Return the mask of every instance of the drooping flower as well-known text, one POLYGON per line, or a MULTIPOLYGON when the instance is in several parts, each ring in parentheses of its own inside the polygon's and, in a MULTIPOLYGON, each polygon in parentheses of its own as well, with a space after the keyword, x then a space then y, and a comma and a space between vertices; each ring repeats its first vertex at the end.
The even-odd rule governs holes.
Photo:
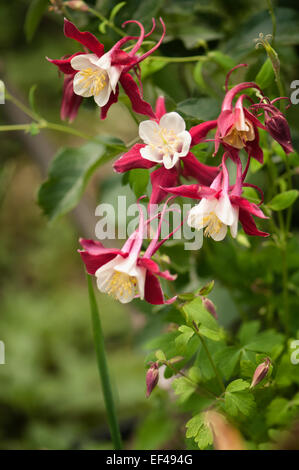
POLYGON ((254 89, 262 93, 258 85, 253 82, 244 82, 235 86, 227 92, 223 101, 220 115, 217 120, 217 128, 215 138, 215 155, 218 151, 220 144, 222 144, 226 150, 230 151, 231 156, 236 155, 236 152, 244 148, 249 157, 253 157, 261 163, 263 162, 263 152, 259 144, 259 135, 258 128, 266 129, 265 127, 244 105, 244 99, 252 100, 245 94, 240 94, 234 106, 233 101, 237 94, 246 89, 254 89))
POLYGON ((158 241, 161 230, 161 225, 166 208, 166 204, 161 214, 161 219, 156 233, 143 255, 140 254, 143 240, 143 234, 145 227, 149 221, 144 222, 142 210, 140 208, 140 217, 138 229, 131 235, 121 249, 113 249, 105 248, 101 242, 83 239, 79 240, 84 250, 78 250, 85 264, 88 273, 94 275, 97 279, 97 285, 99 290, 110 295, 122 303, 129 303, 135 298, 145 299, 149 303, 157 305, 167 303, 171 303, 177 298, 175 297, 165 301, 163 293, 158 277, 173 281, 177 275, 172 275, 167 271, 161 271, 158 265, 152 258, 158 249, 172 234, 171 233, 161 241, 158 241))
POLYGON ((216 241, 220 241, 224 239, 227 233, 228 226, 233 238, 237 237, 238 222, 239 220, 245 232, 249 235, 266 236, 270 234, 258 230, 253 219, 252 215, 262 218, 267 218, 256 204, 250 202, 241 196, 244 184, 240 159, 238 160, 236 181, 233 186, 229 186, 229 177, 225 161, 228 154, 224 154, 222 161, 222 170, 209 187, 201 186, 196 184, 192 185, 186 185, 170 188, 164 188, 164 190, 175 195, 196 199, 200 199, 200 202, 190 210, 187 222, 189 226, 199 230, 205 228, 204 235, 212 238, 216 241))
POLYGON ((253 104, 250 108, 257 109, 262 109, 265 114, 265 127, 273 139, 277 141, 281 146, 287 155, 288 154, 294 152, 294 150, 292 146, 291 137, 289 126, 286 118, 282 112, 278 110, 274 104, 277 101, 281 99, 289 99, 285 97, 281 97, 275 99, 271 101, 267 99, 263 102, 257 104, 253 104))
POLYGON ((139 124, 139 136, 143 140, 143 144, 137 143, 126 153, 119 158, 114 164, 114 168, 117 172, 122 173, 135 168, 144 168, 149 169, 155 166, 161 165, 151 173, 152 192, 150 199, 150 204, 158 203, 167 195, 161 187, 178 185, 181 174, 187 177, 193 177, 203 184, 209 185, 219 172, 219 167, 211 167, 200 162, 197 159, 190 151, 193 146, 203 141, 209 130, 215 126, 215 122, 202 123, 192 128, 187 132, 185 122, 178 113, 174 112, 166 113, 165 102, 163 97, 159 97, 156 102, 155 119, 144 121, 139 124), (181 162, 184 165, 182 170, 181 162))
POLYGON ((228 80, 233 70, 248 64, 239 64, 228 73, 225 84, 226 88, 226 94, 223 101, 220 115, 217 120, 215 139, 215 155, 218 151, 220 144, 228 151, 233 159, 237 161, 239 150, 244 149, 250 158, 254 158, 263 164, 263 151, 259 144, 259 128, 267 131, 282 147, 287 154, 293 151, 289 127, 285 116, 274 106, 274 102, 278 100, 288 98, 280 97, 272 101, 265 96, 259 86, 253 82, 244 82, 239 84, 228 90, 228 80), (251 97, 243 93, 238 97, 235 104, 233 102, 237 95, 241 92, 249 89, 253 90, 260 95, 260 103, 254 103, 251 97), (264 125, 251 111, 257 109, 263 109, 265 113, 264 125), (248 107, 244 106, 244 100, 248 100, 252 104, 248 107))
POLYGON ((64 33, 66 37, 74 39, 80 43, 89 52, 80 52, 58 60, 47 59, 56 65, 67 77, 68 93, 64 93, 63 98, 61 116, 73 120, 76 115, 79 106, 77 97, 89 97, 93 96, 96 103, 101 109, 101 118, 105 119, 110 106, 118 100, 119 88, 119 82, 131 101, 133 110, 138 113, 154 117, 154 113, 149 103, 142 99, 141 90, 129 72, 133 68, 136 72, 137 77, 140 82, 139 63, 156 50, 160 45, 165 35, 165 26, 163 21, 160 17, 163 32, 160 39, 154 47, 139 57, 137 53, 141 46, 145 37, 149 36, 155 30, 155 23, 153 19, 153 29, 146 35, 141 23, 134 20, 126 21, 123 26, 129 23, 136 23, 140 29, 140 37, 126 36, 117 42, 110 51, 104 53, 104 47, 92 33, 79 31, 71 22, 65 19, 64 24, 64 33), (121 48, 131 39, 137 39, 136 43, 130 52, 126 52, 121 48), (70 88, 72 83, 73 93, 70 88))

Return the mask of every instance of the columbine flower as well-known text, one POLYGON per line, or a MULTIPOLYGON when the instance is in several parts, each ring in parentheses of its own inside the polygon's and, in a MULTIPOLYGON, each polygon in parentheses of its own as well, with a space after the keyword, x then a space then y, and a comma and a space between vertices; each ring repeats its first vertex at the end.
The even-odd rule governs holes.
POLYGON ((166 271, 161 272, 157 263, 151 259, 151 258, 158 249, 172 234, 167 235, 161 242, 157 242, 161 231, 161 225, 166 205, 161 214, 161 220, 155 236, 150 243, 144 254, 140 254, 143 238, 143 233, 145 226, 149 221, 144 222, 142 212, 140 209, 140 216, 139 227, 129 238, 121 249, 109 249, 104 247, 101 243, 97 241, 81 239, 80 242, 83 248, 79 252, 85 264, 88 273, 96 276, 99 290, 110 295, 122 303, 129 303, 135 298, 145 299, 148 302, 155 305, 173 302, 177 297, 165 301, 163 293, 158 277, 164 278, 168 280, 173 280, 177 277, 166 271))
POLYGON ((225 162, 227 155, 225 154, 222 160, 222 171, 215 179, 210 187, 206 187, 197 185, 183 185, 175 188, 162 188, 166 191, 176 195, 197 199, 201 199, 200 203, 192 208, 189 213, 187 221, 188 225, 198 230, 205 228, 204 235, 209 236, 216 241, 220 241, 224 239, 227 233, 228 226, 230 229, 231 235, 235 238, 237 234, 238 220, 240 220, 244 230, 249 235, 267 236, 270 234, 258 230, 253 219, 252 215, 262 218, 267 218, 256 204, 250 202, 241 196, 244 183, 243 184, 242 166, 239 158, 237 165, 237 172, 236 183, 231 188, 229 185, 229 177, 225 162))
POLYGON ((69 93, 64 95, 62 106, 64 110, 71 109, 72 111, 67 117, 73 119, 78 111, 72 105, 75 96, 85 97, 89 97, 93 96, 97 105, 101 107, 101 118, 105 119, 110 106, 118 100, 119 88, 119 82, 131 101, 133 110, 138 113, 153 117, 155 116, 150 105, 142 99, 140 89, 132 77, 128 72, 134 68, 136 72, 138 80, 141 80, 138 71, 139 63, 147 57, 157 49, 161 43, 165 35, 165 26, 163 20, 160 18, 163 29, 162 35, 159 41, 151 50, 140 56, 136 55, 142 44, 145 37, 148 37, 155 30, 155 22, 153 19, 153 28, 146 36, 142 24, 134 20, 127 21, 123 25, 130 23, 136 23, 140 29, 140 34, 139 38, 132 36, 127 36, 118 41, 109 52, 104 53, 104 46, 99 42, 95 36, 88 32, 81 32, 69 21, 65 19, 64 28, 64 32, 65 36, 76 40, 91 52, 83 53, 79 52, 69 57, 58 60, 48 60, 58 66, 59 70, 68 76, 68 81, 73 83, 73 96, 69 93), (123 45, 133 39, 138 39, 132 50, 128 53, 121 49, 123 45))
POLYGON ((246 89, 254 89, 261 92, 260 88, 253 82, 244 82, 235 86, 227 92, 223 101, 221 111, 217 121, 217 128, 215 138, 215 155, 221 143, 232 154, 244 148, 248 155, 263 163, 263 153, 259 143, 259 137, 258 128, 266 129, 265 127, 244 105, 244 99, 252 100, 245 94, 240 95, 234 106, 233 101, 238 93, 246 89))
POLYGON ((140 137, 146 145, 140 151, 141 156, 148 160, 156 163, 163 164, 166 169, 171 169, 177 164, 180 158, 184 157, 188 154, 191 142, 191 135, 186 129, 185 121, 177 112, 165 113, 158 122, 150 120, 141 122, 139 126, 139 135, 140 137))
POLYGON ((263 163, 263 152, 259 144, 259 133, 258 128, 266 130, 282 147, 287 154, 293 151, 289 127, 285 116, 274 106, 274 102, 281 99, 288 99, 284 97, 279 97, 272 101, 265 97, 262 91, 256 83, 252 82, 245 82, 238 84, 228 91, 228 80, 231 73, 235 69, 247 65, 245 64, 239 64, 228 73, 226 81, 226 94, 222 104, 221 112, 217 120, 217 128, 215 138, 215 155, 221 143, 229 152, 234 161, 238 159, 238 151, 244 148, 248 155, 263 163), (252 98, 245 94, 240 94, 234 106, 233 101, 239 92, 248 89, 253 89, 261 96, 261 103, 254 104, 252 98), (263 125, 249 109, 253 110, 262 108, 265 112, 265 121, 263 125), (244 105, 245 99, 252 103, 247 109, 244 105))
POLYGON ((189 150, 194 146, 203 141, 209 130, 215 126, 216 121, 212 121, 200 124, 187 131, 183 118, 176 112, 166 113, 165 102, 163 97, 159 97, 156 103, 155 118, 148 121, 141 122, 139 128, 139 135, 145 144, 135 144, 131 149, 115 162, 114 169, 118 172, 122 173, 135 168, 144 168, 149 169, 157 165, 162 165, 151 173, 152 193, 150 199, 150 204, 158 203, 167 195, 161 187, 174 186, 178 184, 181 173, 186 177, 193 177, 203 184, 209 185, 219 172, 219 168, 202 164, 189 150), (184 169, 181 168, 182 161, 184 169))

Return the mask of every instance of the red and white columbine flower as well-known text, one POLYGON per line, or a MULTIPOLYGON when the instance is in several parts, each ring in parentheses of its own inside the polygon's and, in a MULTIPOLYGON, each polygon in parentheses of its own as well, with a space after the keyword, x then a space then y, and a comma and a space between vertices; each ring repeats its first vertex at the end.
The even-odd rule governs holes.
POLYGON ((138 113, 154 117, 154 113, 149 103, 142 99, 141 90, 128 72, 134 68, 138 79, 140 82, 139 63, 156 50, 160 45, 165 35, 165 26, 163 20, 159 18, 163 28, 162 37, 152 49, 140 56, 136 55, 146 37, 150 36, 156 27, 153 19, 153 29, 146 35, 142 24, 134 20, 126 21, 123 26, 129 23, 136 23, 140 29, 140 37, 127 36, 118 41, 109 52, 104 53, 104 47, 92 33, 79 31, 71 22, 65 19, 64 26, 64 36, 74 39, 84 46, 89 52, 79 52, 59 60, 48 60, 53 63, 66 75, 61 112, 61 117, 73 120, 77 113, 81 98, 93 96, 96 103, 101 109, 101 118, 105 119, 110 106, 118 100, 119 88, 119 82, 131 101, 133 110, 138 113), (126 52, 121 48, 131 39, 137 39, 136 43, 130 52, 126 52), (71 94, 71 84, 73 89, 71 94))
POLYGON ((232 186, 229 185, 229 176, 225 162, 227 155, 224 155, 222 162, 222 171, 217 176, 210 187, 206 187, 197 185, 184 185, 174 188, 164 188, 164 190, 173 194, 190 198, 201 199, 198 205, 194 206, 189 212, 187 222, 189 226, 199 230, 205 228, 204 235, 212 238, 216 241, 220 241, 224 239, 227 233, 228 226, 233 238, 237 237, 238 221, 240 220, 244 230, 248 235, 267 236, 270 234, 258 230, 253 219, 252 215, 262 218, 267 218, 256 204, 250 202, 241 196, 242 193, 244 174, 242 176, 242 166, 239 159, 237 163, 237 172, 236 183, 232 186))
POLYGON ((215 127, 216 120, 200 124, 187 131, 184 119, 178 113, 174 112, 167 113, 165 106, 165 102, 163 97, 158 97, 156 104, 155 115, 154 119, 141 122, 139 126, 139 136, 143 140, 143 144, 137 143, 126 153, 119 158, 114 164, 114 168, 117 172, 122 173, 132 169, 141 168, 149 169, 158 165, 161 165, 151 173, 152 192, 150 199, 150 204, 156 204, 162 201, 166 196, 166 194, 162 187, 178 185, 180 174, 188 178, 192 177, 202 184, 209 185, 219 172, 219 168, 206 165, 198 161, 196 157, 190 152, 190 148, 204 140, 209 130, 215 127), (182 170, 181 162, 184 165, 182 170))
POLYGON ((165 301, 161 286, 158 278, 160 277, 171 281, 176 279, 176 275, 172 275, 167 271, 161 271, 157 263, 152 258, 158 249, 172 234, 172 232, 160 242, 158 240, 161 230, 161 226, 166 206, 166 204, 161 214, 158 230, 143 255, 140 254, 141 250, 144 230, 149 221, 144 222, 142 210, 140 210, 140 216, 139 227, 128 239, 121 249, 113 249, 105 248, 100 242, 91 240, 79 239, 84 250, 78 250, 85 264, 88 273, 94 275, 97 279, 97 285, 99 290, 110 295, 122 303, 129 303, 135 298, 145 299, 149 303, 156 305, 174 302, 176 297, 165 301))
POLYGON ((256 159, 263 164, 263 151, 259 144, 259 133, 258 128, 266 130, 282 147, 287 154, 293 152, 289 127, 285 116, 272 104, 279 99, 288 99, 284 97, 277 98, 271 102, 263 93, 259 86, 253 82, 245 82, 238 84, 228 91, 228 80, 232 72, 236 69, 248 65, 246 64, 239 64, 228 73, 225 84, 226 92, 222 105, 220 114, 216 122, 215 149, 215 155, 218 151, 220 144, 229 152, 231 157, 237 161, 239 150, 243 149, 247 152, 248 156, 256 159), (233 102, 238 94, 248 89, 252 89, 259 93, 261 99, 260 103, 254 104, 252 98, 243 93, 239 96, 234 104, 233 102), (263 125, 250 110, 263 109, 265 112, 265 121, 263 125), (252 104, 247 109, 244 105, 246 99, 252 104))
POLYGON ((191 134, 186 129, 186 125, 184 120, 177 112, 171 112, 163 115, 159 121, 159 122, 151 120, 141 122, 139 126, 139 135, 145 144, 146 145, 140 149, 140 153, 143 158, 152 162, 164 165, 165 169, 171 169, 178 163, 179 159, 184 157, 188 154, 191 142, 191 134))

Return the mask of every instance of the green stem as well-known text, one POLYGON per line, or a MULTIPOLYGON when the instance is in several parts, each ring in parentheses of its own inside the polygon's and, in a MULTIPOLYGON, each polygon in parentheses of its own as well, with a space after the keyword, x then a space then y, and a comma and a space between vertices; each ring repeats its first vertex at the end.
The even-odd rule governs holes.
POLYGON ((108 20, 106 17, 96 10, 90 7, 88 9, 89 12, 98 18, 103 22, 104 22, 112 29, 117 33, 122 36, 125 37, 126 35, 126 33, 116 26, 115 25, 112 21, 108 20))
POLYGON ((196 333, 200 340, 204 348, 211 365, 213 369, 217 379, 220 387, 223 392, 225 392, 225 386, 218 370, 216 366, 210 353, 206 343, 203 337, 195 327, 194 329, 195 333, 196 333))
POLYGON ((156 56, 152 56, 151 55, 150 60, 159 60, 161 61, 174 63, 187 62, 201 61, 203 62, 208 60, 209 59, 205 56, 201 55, 201 56, 179 57, 172 57, 156 56))
MULTIPOLYGON (((71 134, 84 139, 89 140, 93 138, 85 134, 78 130, 74 128, 63 125, 52 123, 45 121, 35 122, 35 127, 39 129, 49 129, 67 133, 71 134)), ((19 130, 30 131, 31 123, 26 124, 6 125, 0 125, 0 131, 17 131, 19 130)))
POLYGON ((91 276, 87 275, 88 288, 92 320, 93 331, 95 346, 98 368, 101 380, 106 409, 108 417, 109 426, 114 449, 118 450, 122 449, 122 443, 113 396, 109 375, 102 328, 97 305, 93 288, 91 276))
POLYGON ((267 0, 268 7, 271 18, 272 24, 272 40, 273 48, 275 43, 276 31, 277 25, 276 18, 273 6, 271 0, 267 0))

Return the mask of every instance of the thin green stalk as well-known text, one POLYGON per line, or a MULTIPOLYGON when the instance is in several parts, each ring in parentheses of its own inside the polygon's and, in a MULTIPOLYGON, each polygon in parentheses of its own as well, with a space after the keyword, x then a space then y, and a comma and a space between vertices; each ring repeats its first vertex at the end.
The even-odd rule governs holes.
POLYGON ((274 47, 275 42, 276 32, 277 27, 277 23, 275 14, 273 6, 271 0, 267 0, 268 7, 271 18, 272 24, 272 43, 274 47))
MULTIPOLYGON (((39 122, 34 122, 35 128, 42 129, 49 129, 67 133, 71 134, 84 139, 89 140, 93 138, 87 135, 76 129, 63 125, 52 123, 45 121, 39 122)), ((19 130, 30 131, 32 123, 27 124, 5 125, 0 125, 0 131, 17 131, 19 130)))
POLYGON ((166 62, 176 63, 185 62, 202 61, 206 61, 209 59, 205 56, 201 55, 202 56, 177 57, 173 57, 157 56, 152 56, 151 55, 150 60, 158 60, 166 62))
POLYGON ((87 275, 87 279, 92 321, 93 331, 95 346, 98 368, 102 384, 102 388, 108 419, 112 442, 115 450, 119 450, 122 449, 122 443, 113 395, 110 380, 105 348, 102 328, 99 314, 93 288, 91 276, 87 275))
POLYGON ((110 28, 114 30, 115 32, 124 37, 126 36, 126 33, 116 26, 115 25, 112 21, 108 20, 106 17, 96 10, 90 7, 88 9, 89 12, 98 18, 103 22, 107 24, 110 28))
POLYGON ((204 348, 210 363, 213 369, 217 379, 222 392, 225 392, 225 386, 222 379, 220 374, 215 364, 207 346, 205 341, 203 337, 195 327, 194 330, 196 334, 199 338, 204 348))

